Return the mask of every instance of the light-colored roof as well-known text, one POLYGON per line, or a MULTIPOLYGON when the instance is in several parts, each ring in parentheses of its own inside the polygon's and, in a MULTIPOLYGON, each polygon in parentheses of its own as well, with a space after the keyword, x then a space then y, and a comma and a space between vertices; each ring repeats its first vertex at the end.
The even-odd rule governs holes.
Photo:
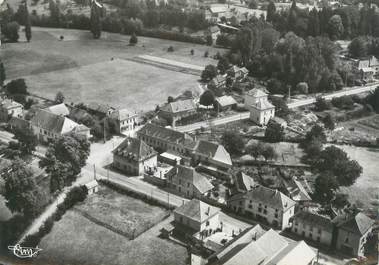
POLYGON ((177 165, 178 171, 177 176, 180 178, 184 179, 188 182, 192 183, 195 188, 202 194, 204 194, 209 191, 213 189, 214 187, 208 179, 203 175, 197 172, 194 168, 186 166, 181 165, 177 165))
POLYGON ((45 110, 39 110, 31 120, 32 125, 50 132, 58 134, 64 134, 70 132, 76 127, 79 125, 79 124, 63 116, 54 114, 45 110))
POLYGON ((227 95, 219 97, 218 96, 215 100, 219 103, 219 105, 223 107, 228 106, 234 105, 238 103, 236 101, 232 96, 228 96, 227 95))
POLYGON ((178 143, 176 144, 183 143, 183 144, 187 141, 193 141, 192 137, 191 137, 187 134, 167 128, 162 127, 154 124, 148 123, 136 133, 139 135, 144 135, 155 138, 159 139, 172 143, 178 143))
POLYGON ((174 160, 178 162, 182 159, 181 157, 167 152, 163 152, 165 153, 162 153, 158 156, 162 157, 172 160, 174 160))
POLYGON ((318 227, 322 227, 322 229, 331 233, 332 233, 333 229, 333 225, 332 221, 329 217, 320 215, 312 212, 306 211, 299 211, 293 218, 295 223, 296 222, 297 222, 301 224, 308 224, 312 226, 318 227))
POLYGON ((230 155, 225 149, 223 146, 216 143, 211 142, 203 140, 199 140, 196 145, 195 150, 194 152, 202 155, 207 156, 212 159, 231 166, 232 165, 232 161, 230 155))
POLYGON ((136 116, 137 114, 132 112, 125 108, 123 109, 116 110, 110 114, 110 117, 119 121, 123 121, 136 116))
POLYGON ((271 265, 292 265, 296 264, 301 265, 306 265, 311 264, 311 263, 316 257, 316 252, 311 248, 303 241, 301 241, 297 243, 294 242, 291 244, 272 259, 268 264, 271 265))
POLYGON ((172 102, 167 104, 161 108, 161 112, 162 111, 173 113, 176 113, 186 111, 191 111, 195 110, 195 105, 192 99, 186 99, 188 100, 184 100, 172 102))
POLYGON ((227 7, 223 5, 211 5, 209 8, 209 10, 213 13, 223 13, 227 11, 227 7))
POLYGON ((66 105, 63 103, 55 105, 46 108, 45 110, 57 115, 59 115, 66 116, 70 114, 70 112, 66 105))
POLYGON ((220 212, 220 209, 216 207, 210 205, 197 199, 192 199, 192 200, 175 209, 174 212, 180 215, 182 215, 188 218, 201 223, 205 222, 207 220, 220 212))
POLYGON ((258 185, 257 184, 252 177, 251 177, 247 175, 241 171, 242 172, 238 172, 235 177, 235 184, 237 189, 239 190, 246 191, 250 190, 254 187, 258 185))
POLYGON ((271 104, 268 100, 259 100, 256 104, 252 105, 255 106, 257 109, 262 110, 271 109, 275 108, 275 106, 271 104))
POLYGON ((157 154, 153 148, 149 146, 143 141, 139 139, 135 138, 126 138, 120 145, 116 147, 113 151, 114 154, 131 160, 140 162, 157 155, 157 154))
POLYGON ((85 187, 88 189, 86 190, 89 190, 98 186, 98 182, 95 180, 93 180, 91 181, 86 184, 85 183, 85 187))
POLYGON ((250 90, 245 94, 253 97, 267 97, 267 94, 261 90, 256 88, 250 90))

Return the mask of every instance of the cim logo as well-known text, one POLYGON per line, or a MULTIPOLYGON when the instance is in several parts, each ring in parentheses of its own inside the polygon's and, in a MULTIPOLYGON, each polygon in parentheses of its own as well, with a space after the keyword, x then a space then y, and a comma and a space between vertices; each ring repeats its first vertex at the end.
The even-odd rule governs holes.
POLYGON ((30 258, 38 256, 36 255, 43 249, 38 248, 38 246, 35 248, 26 247, 22 247, 18 244, 14 245, 16 246, 8 246, 8 249, 13 251, 13 253, 16 257, 23 258, 30 258))

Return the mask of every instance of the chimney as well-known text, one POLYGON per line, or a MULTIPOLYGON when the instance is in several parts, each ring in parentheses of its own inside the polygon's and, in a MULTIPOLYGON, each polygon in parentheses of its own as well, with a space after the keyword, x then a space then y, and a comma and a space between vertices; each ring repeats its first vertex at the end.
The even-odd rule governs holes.
POLYGON ((209 205, 206 213, 209 217, 210 212, 210 208, 209 205))

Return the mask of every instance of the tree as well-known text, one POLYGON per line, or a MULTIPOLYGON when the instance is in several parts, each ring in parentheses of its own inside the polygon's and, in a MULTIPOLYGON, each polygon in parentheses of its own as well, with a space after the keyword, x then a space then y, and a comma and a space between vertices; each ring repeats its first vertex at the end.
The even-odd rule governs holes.
POLYGON ((170 103, 174 102, 174 98, 172 96, 168 96, 167 102, 170 103))
POLYGON ((377 113, 379 113, 379 85, 375 90, 375 91, 370 94, 367 98, 368 103, 370 104, 377 113))
POLYGON ((0 86, 3 86, 4 82, 6 78, 5 69, 3 62, 0 61, 0 86))
POLYGON ((193 51, 195 50, 191 49, 190 54, 193 56, 195 52, 193 51))
POLYGON ((321 97, 317 97, 316 99, 315 106, 315 110, 318 111, 323 111, 327 110, 331 108, 331 106, 330 102, 326 101, 325 99, 321 97))
POLYGON ((368 52, 368 44, 367 40, 362 37, 355 37, 351 42, 348 47, 349 54, 352 58, 356 58, 358 59, 367 56, 368 52))
POLYGON ((268 160, 272 160, 277 157, 277 154, 274 148, 270 145, 264 145, 263 148, 262 152, 262 156, 264 157, 266 161, 268 160))
POLYGON ((57 104, 59 104, 64 103, 65 99, 65 98, 62 92, 60 91, 58 92, 56 93, 58 94, 56 94, 54 102, 57 104))
POLYGON ((326 141, 326 136, 323 128, 317 124, 313 126, 310 131, 308 131, 305 137, 305 139, 302 145, 305 146, 312 141, 315 140, 319 141, 321 143, 325 143, 326 141))
POLYGON ((15 139, 18 139, 19 149, 20 150, 22 155, 28 155, 32 154, 32 152, 36 150, 36 145, 37 147, 38 141, 37 137, 34 133, 31 128, 27 128, 23 129, 16 129, 14 132, 15 139))
POLYGON ((329 172, 320 175, 316 178, 314 188, 314 199, 323 204, 330 204, 330 202, 334 199, 336 191, 339 187, 337 180, 335 176, 329 172))
POLYGON ((229 68, 230 64, 228 58, 225 56, 221 56, 221 57, 218 62, 217 67, 218 71, 219 69, 220 74, 225 74, 226 72, 229 68))
POLYGON ((298 92, 299 93, 304 94, 308 94, 308 84, 305 82, 299 82, 296 87, 296 89, 298 92))
POLYGON ((222 136, 221 139, 221 141, 223 145, 228 152, 233 155, 239 155, 241 154, 243 150, 245 145, 243 139, 239 133, 232 131, 225 131, 222 136))
POLYGON ((279 142, 283 140, 284 138, 284 130, 282 126, 278 123, 270 119, 270 120, 267 125, 265 133, 265 140, 269 142, 279 142))
POLYGON ((259 4, 255 1, 257 0, 249 0, 249 1, 248 5, 250 9, 257 9, 258 5, 259 4))
POLYGON ((329 112, 324 118, 323 121, 325 128, 329 129, 330 130, 334 130, 335 128, 335 120, 329 112))
POLYGON ((33 217, 40 211, 41 205, 41 195, 35 182, 32 170, 22 161, 17 159, 12 162, 10 170, 6 171, 4 175, 5 185, 5 191, 4 196, 7 201, 6 206, 13 212, 19 212, 28 217, 33 217))
POLYGON ((13 42, 17 42, 19 38, 19 34, 18 33, 19 29, 19 25, 17 22, 13 21, 8 23, 4 25, 6 26, 2 26, 2 34, 4 34, 5 38, 9 40, 7 41, 13 42))
POLYGON ((308 35, 311 36, 315 37, 320 35, 320 28, 319 15, 317 10, 315 9, 317 8, 314 8, 310 11, 309 16, 307 30, 308 35))
POLYGON ((17 79, 13 80, 6 84, 6 91, 8 95, 12 95, 21 94, 26 95, 28 94, 26 85, 25 80, 20 78, 21 79, 17 79))
POLYGON ((217 76, 217 70, 216 66, 212 65, 207 65, 203 71, 201 75, 201 79, 204 81, 209 81, 213 79, 213 78, 217 76))
POLYGON ((312 165, 316 163, 319 158, 320 155, 323 147, 321 142, 317 139, 313 139, 305 145, 303 147, 306 154, 305 158, 312 165))
POLYGON ((275 108, 276 115, 280 117, 285 119, 290 113, 290 111, 285 100, 281 98, 273 97, 271 99, 272 104, 276 107, 275 108))
POLYGON ((247 147, 247 153, 251 155, 256 160, 262 155, 264 147, 262 143, 261 142, 257 142, 252 144, 247 147))
POLYGON ((97 39, 99 39, 101 35, 102 27, 101 18, 102 6, 101 8, 96 0, 94 0, 91 5, 90 22, 90 28, 94 38, 97 39))
POLYGON ((214 104, 215 100, 215 97, 212 91, 208 90, 206 90, 200 97, 200 104, 205 106, 209 106, 214 104))
POLYGON ((27 0, 25 0, 25 36, 28 42, 30 42, 31 38, 32 38, 31 23, 31 22, 27 6, 27 0))
POLYGON ((206 43, 209 47, 210 46, 213 44, 213 39, 211 35, 207 35, 206 38, 206 43))
POLYGON ((270 1, 267 7, 267 10, 266 21, 271 22, 274 20, 276 13, 276 9, 275 5, 273 1, 270 1))
POLYGON ((134 46, 135 45, 138 43, 138 39, 135 33, 133 33, 130 38, 129 43, 129 44, 134 46))
POLYGON ((328 27, 329 35, 332 40, 336 40, 340 38, 342 35, 344 31, 344 28, 341 17, 340 15, 334 15, 329 19, 328 23, 328 27))

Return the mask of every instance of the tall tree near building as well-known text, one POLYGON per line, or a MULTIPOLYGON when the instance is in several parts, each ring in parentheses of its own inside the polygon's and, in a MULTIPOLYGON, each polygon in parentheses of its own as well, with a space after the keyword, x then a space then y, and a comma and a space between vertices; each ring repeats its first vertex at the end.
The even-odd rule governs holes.
POLYGON ((340 38, 344 32, 344 28, 341 17, 340 15, 334 15, 329 19, 328 24, 329 37, 333 40, 336 40, 340 38))
POLYGON ((99 39, 101 35, 102 25, 101 27, 101 22, 102 8, 100 4, 95 0, 92 0, 91 6, 90 25, 91 25, 90 28, 94 38, 97 39, 99 39))
POLYGON ((6 78, 5 68, 3 62, 0 61, 0 86, 3 86, 4 84, 4 82, 6 78))
POLYGON ((32 37, 31 22, 27 6, 27 0, 25 0, 25 36, 28 42, 30 42, 30 41, 32 37))
POLYGON ((270 1, 267 7, 267 10, 266 21, 271 22, 273 21, 275 17, 276 11, 275 3, 272 1, 270 1))
POLYGON ((319 16, 318 11, 314 8, 310 11, 309 15, 307 31, 308 29, 308 35, 315 37, 320 35, 320 27, 319 16))

